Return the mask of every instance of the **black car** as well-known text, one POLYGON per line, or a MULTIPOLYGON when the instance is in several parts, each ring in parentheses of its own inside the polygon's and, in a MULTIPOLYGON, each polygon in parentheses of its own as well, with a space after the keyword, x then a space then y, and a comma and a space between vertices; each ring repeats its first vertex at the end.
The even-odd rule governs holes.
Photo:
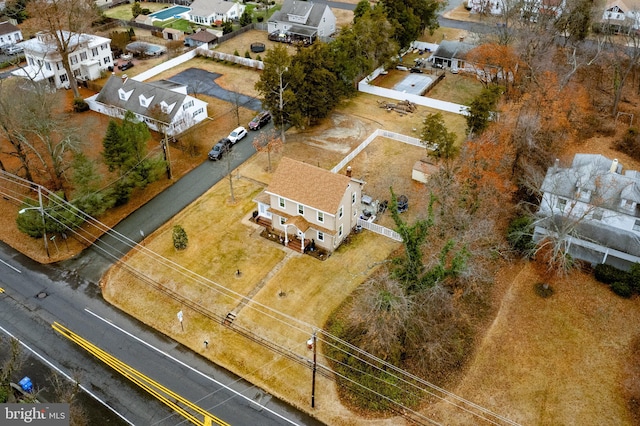
POLYGON ((412 67, 410 70, 411 73, 423 73, 423 70, 421 68, 417 67, 412 67))
POLYGON ((249 122, 248 127, 251 130, 257 130, 259 129, 268 123, 271 119, 271 115, 269 111, 263 111, 255 117, 249 122))
POLYGON ((130 61, 128 61, 118 66, 118 68, 122 71, 124 71, 128 69, 133 67, 135 65, 130 61))
POLYGON ((231 143, 228 138, 223 138, 216 144, 208 154, 208 158, 215 161, 221 159, 225 153, 229 151, 231 147, 231 143))

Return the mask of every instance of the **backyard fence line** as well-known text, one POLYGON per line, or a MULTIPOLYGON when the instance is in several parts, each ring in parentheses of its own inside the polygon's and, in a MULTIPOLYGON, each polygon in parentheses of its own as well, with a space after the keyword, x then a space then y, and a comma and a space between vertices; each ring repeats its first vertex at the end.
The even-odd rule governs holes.
POLYGON ((378 137, 384 137, 402 142, 411 145, 419 147, 425 147, 425 144, 418 138, 413 137, 390 131, 381 129, 377 129, 368 137, 333 168, 331 170, 332 173, 337 173, 341 170, 370 144, 375 139, 378 137))
POLYGON ((160 64, 144 72, 132 77, 133 80, 142 82, 151 78, 167 70, 183 63, 195 57, 196 55, 196 50, 192 50, 160 64))
POLYGON ((396 100, 409 101, 415 104, 435 109, 458 114, 468 115, 468 108, 467 106, 439 100, 415 94, 407 93, 376 86, 369 83, 384 71, 382 68, 378 68, 368 76, 361 80, 358 84, 358 91, 396 100))
POLYGON ((371 231, 378 234, 383 235, 396 241, 402 242, 403 240, 399 233, 389 228, 387 228, 378 224, 366 221, 367 220, 359 219, 357 221, 357 225, 363 228, 371 231))
POLYGON ((234 55, 218 51, 214 51, 207 49, 198 47, 195 51, 197 55, 214 59, 231 62, 256 69, 261 70, 264 68, 264 63, 258 60, 234 55))

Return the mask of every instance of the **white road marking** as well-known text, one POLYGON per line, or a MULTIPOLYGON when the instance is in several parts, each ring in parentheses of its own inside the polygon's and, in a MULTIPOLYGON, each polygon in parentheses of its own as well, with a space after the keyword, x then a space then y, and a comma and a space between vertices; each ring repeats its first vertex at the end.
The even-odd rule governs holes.
POLYGON ((0 262, 17 272, 20 273, 21 273, 21 271, 15 267, 6 262, 1 259, 0 258, 0 262))
MULTIPOLYGON (((11 338, 15 339, 24 347, 43 362, 60 374, 64 377, 71 382, 77 382, 73 378, 58 368, 48 360, 30 347, 25 343, 17 338, 13 335, 7 330, 0 326, 0 331, 1 331, 11 338)), ((124 421, 130 425, 134 426, 134 423, 131 422, 113 408, 109 406, 106 402, 102 400, 83 385, 79 383, 79 387, 90 396, 110 410, 118 416, 124 421)))
POLYGON ((249 402, 250 403, 258 406, 290 424, 295 425, 299 425, 291 420, 258 403, 252 399, 233 389, 205 374, 165 352, 144 341, 136 336, 117 326, 110 321, 100 316, 85 308, 85 311, 90 314, 130 337, 179 364, 224 388, 249 402))

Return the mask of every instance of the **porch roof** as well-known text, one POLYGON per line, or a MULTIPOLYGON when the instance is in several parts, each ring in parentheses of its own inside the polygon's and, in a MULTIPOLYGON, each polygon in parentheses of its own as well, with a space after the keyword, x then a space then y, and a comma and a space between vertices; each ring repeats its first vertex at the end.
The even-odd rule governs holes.
POLYGON ((310 228, 324 233, 332 236, 337 234, 337 230, 332 230, 328 228, 323 227, 316 224, 312 224, 307 221, 302 217, 298 215, 290 215, 285 212, 273 209, 273 207, 269 207, 269 210, 272 214, 283 217, 287 220, 287 224, 292 224, 302 231, 304 232, 310 228), (299 223, 301 226, 308 225, 304 230, 297 227, 299 223), (300 220, 304 221, 304 225, 301 221, 300 220))

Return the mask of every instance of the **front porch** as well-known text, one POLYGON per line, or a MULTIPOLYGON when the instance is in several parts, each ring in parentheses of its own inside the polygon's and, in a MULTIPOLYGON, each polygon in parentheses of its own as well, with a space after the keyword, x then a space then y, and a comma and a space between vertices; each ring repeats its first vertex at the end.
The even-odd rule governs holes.
POLYGON ((272 221, 266 217, 258 215, 252 218, 253 221, 264 228, 260 235, 264 238, 282 245, 296 252, 306 254, 320 260, 326 260, 329 256, 328 252, 321 248, 315 247, 313 240, 307 239, 304 240, 304 251, 302 247, 302 240, 296 235, 289 233, 285 236, 283 232, 272 229, 272 221))

